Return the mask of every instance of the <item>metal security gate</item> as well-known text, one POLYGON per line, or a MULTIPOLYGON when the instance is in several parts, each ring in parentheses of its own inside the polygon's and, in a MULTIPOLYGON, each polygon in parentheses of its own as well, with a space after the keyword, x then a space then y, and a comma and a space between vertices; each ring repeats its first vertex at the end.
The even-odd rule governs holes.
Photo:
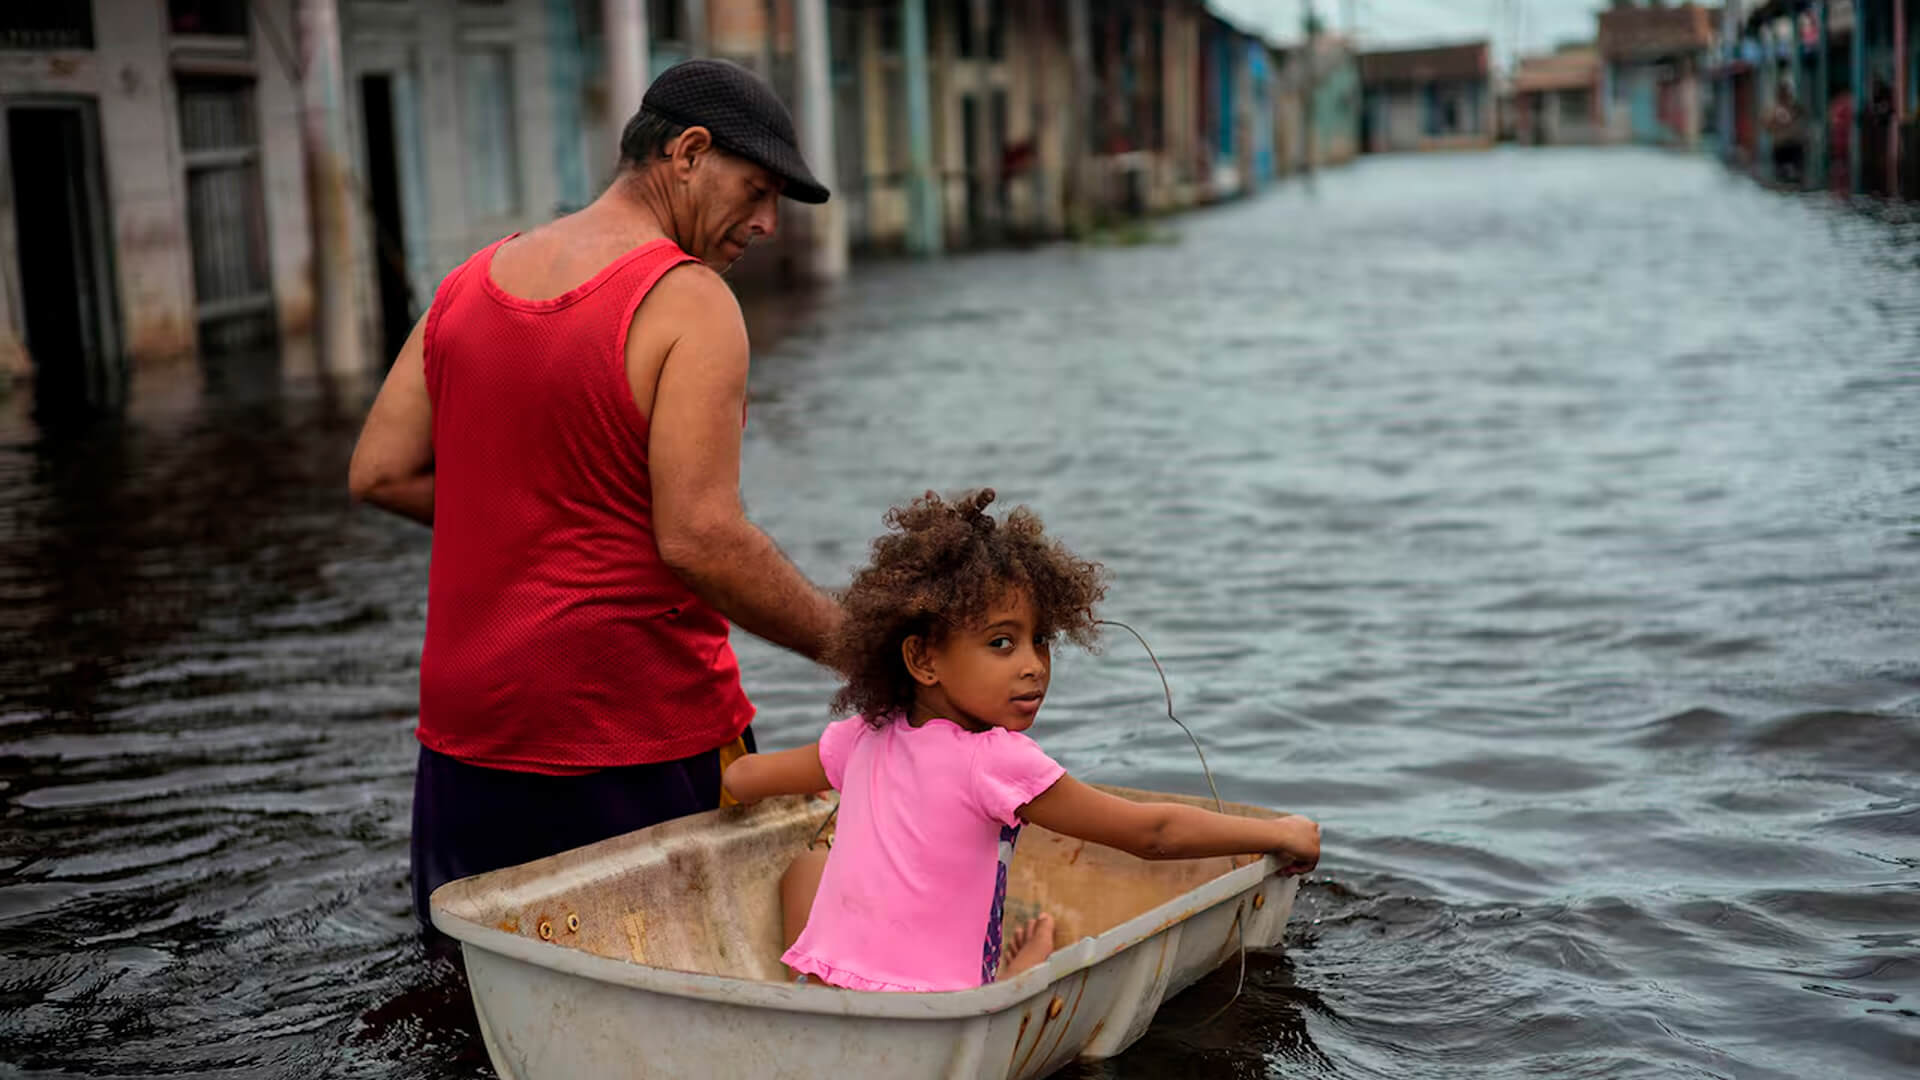
POLYGON ((188 217, 201 350, 214 354, 271 347, 276 335, 260 175, 258 135, 252 81, 246 78, 182 76, 177 80, 182 142, 187 175, 188 217))

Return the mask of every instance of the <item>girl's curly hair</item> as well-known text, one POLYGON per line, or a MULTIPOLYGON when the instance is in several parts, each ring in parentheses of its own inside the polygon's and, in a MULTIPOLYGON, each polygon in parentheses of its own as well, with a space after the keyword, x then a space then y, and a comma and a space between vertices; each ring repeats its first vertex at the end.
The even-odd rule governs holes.
POLYGON ((828 644, 826 659, 847 680, 832 702, 835 715, 858 713, 878 728, 912 708, 916 686, 902 660, 902 642, 915 634, 935 643, 954 631, 983 622, 991 606, 1010 588, 1022 589, 1032 600, 1038 634, 1049 639, 1059 634, 1090 649, 1097 634, 1093 607, 1107 592, 1103 566, 1077 557, 1062 544, 1045 536, 1040 518, 1025 507, 1014 508, 998 523, 985 512, 996 496, 992 489, 979 489, 946 501, 932 491, 884 516, 890 531, 873 542, 873 561, 857 574, 843 598, 846 620, 828 644))

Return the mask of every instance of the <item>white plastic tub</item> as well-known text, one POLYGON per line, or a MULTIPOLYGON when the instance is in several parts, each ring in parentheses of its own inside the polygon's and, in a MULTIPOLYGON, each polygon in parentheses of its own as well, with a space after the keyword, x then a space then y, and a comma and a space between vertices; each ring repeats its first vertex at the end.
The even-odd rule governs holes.
MULTIPOLYGON (((1236 954, 1243 919, 1249 948, 1278 945, 1297 888, 1271 857, 1152 862, 1027 826, 1011 867, 1006 917, 1010 929, 1042 909, 1055 916, 1058 947, 1047 963, 1016 977, 976 989, 938 994, 878 994, 790 984, 780 964, 779 876, 819 828, 833 804, 810 798, 785 798, 684 818, 537 861, 450 883, 431 896, 434 925, 461 942, 480 1024, 492 1061, 504 1080, 579 1080, 592 1077, 1000 1080, 1043 1076, 1076 1058, 1091 1060, 1115 1055, 1142 1035, 1162 1002, 1236 954)), ((1199 799, 1109 788, 1123 797, 1212 805, 1199 799)), ((1228 812, 1267 818, 1273 811, 1230 804, 1228 812)))

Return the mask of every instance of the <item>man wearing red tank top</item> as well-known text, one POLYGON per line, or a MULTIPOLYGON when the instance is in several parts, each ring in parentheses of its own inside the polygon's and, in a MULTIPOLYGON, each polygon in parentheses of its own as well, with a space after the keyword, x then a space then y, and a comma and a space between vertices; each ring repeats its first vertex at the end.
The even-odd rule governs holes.
POLYGON ((621 137, 619 175, 590 207, 484 248, 444 278, 374 401, 349 469, 353 497, 432 527, 411 860, 416 915, 429 926, 429 893, 441 884, 719 805, 721 767, 751 743, 749 704, 728 638, 730 624, 816 659, 842 614, 743 513, 738 486, 749 350, 742 312, 720 274, 775 227, 780 196, 818 204, 829 196, 800 158, 789 112, 763 81, 733 64, 700 60, 675 66, 656 79, 621 137))

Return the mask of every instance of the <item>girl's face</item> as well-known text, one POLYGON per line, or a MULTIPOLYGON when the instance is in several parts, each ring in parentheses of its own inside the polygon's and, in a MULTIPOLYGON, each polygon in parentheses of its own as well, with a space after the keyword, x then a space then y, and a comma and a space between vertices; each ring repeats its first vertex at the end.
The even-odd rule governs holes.
POLYGON ((980 625, 955 630, 936 644, 914 636, 903 644, 903 656, 911 673, 921 688, 914 721, 942 716, 974 731, 1000 727, 1022 732, 1031 726, 1043 701, 1050 679, 1050 643, 1036 627, 1032 602, 1024 590, 1009 590, 991 607, 980 625))

